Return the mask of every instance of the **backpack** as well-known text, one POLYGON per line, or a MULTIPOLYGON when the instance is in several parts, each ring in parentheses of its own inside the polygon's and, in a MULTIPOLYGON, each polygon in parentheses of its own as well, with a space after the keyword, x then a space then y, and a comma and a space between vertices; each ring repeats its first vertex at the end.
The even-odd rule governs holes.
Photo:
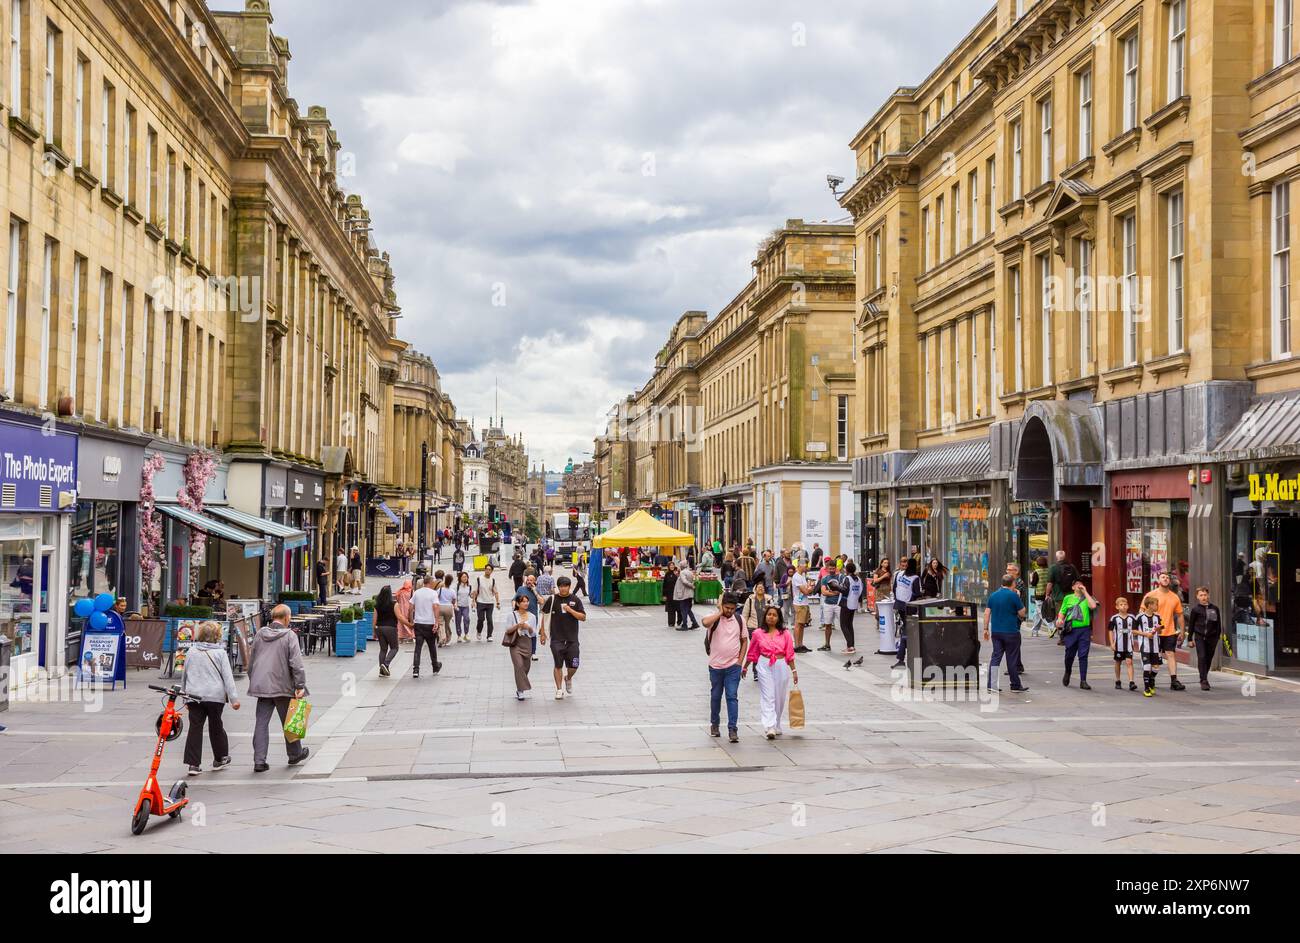
POLYGON ((1060 589, 1065 592, 1071 592, 1075 583, 1079 578, 1078 570, 1069 562, 1063 562, 1058 569, 1059 582, 1055 584, 1056 588, 1060 589))

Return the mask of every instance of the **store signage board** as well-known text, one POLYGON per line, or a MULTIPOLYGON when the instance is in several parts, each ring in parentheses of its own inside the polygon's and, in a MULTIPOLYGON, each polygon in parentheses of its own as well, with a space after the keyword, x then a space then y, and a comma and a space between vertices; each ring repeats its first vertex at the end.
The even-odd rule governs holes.
POLYGON ((94 684, 111 683, 113 690, 119 680, 125 685, 126 654, 124 632, 114 629, 99 631, 87 629, 83 631, 77 669, 77 682, 94 684))
POLYGON ((77 470, 78 436, 54 428, 52 423, 37 425, 0 420, 0 486, 0 508, 8 512, 69 512, 75 509, 78 474, 77 470))
POLYGON ((1252 474, 1248 475, 1249 489, 1248 499, 1252 502, 1292 502, 1300 500, 1300 475, 1284 478, 1281 474, 1267 473, 1265 474, 1252 474))

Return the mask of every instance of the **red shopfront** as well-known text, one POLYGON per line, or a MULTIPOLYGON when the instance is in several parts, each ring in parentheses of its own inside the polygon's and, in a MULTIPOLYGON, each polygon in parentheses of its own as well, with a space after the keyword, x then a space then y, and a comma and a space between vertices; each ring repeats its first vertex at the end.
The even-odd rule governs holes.
MULTIPOLYGON (((1192 488, 1188 468, 1179 466, 1109 474, 1108 483, 1110 507, 1093 509, 1094 541, 1092 554, 1093 592, 1101 602, 1107 619, 1114 610, 1114 599, 1124 595, 1132 612, 1137 612, 1143 597, 1155 586, 1160 573, 1167 572, 1187 603, 1194 583, 1189 568, 1188 518, 1192 488)), ((1093 626, 1095 639, 1105 641, 1105 619, 1093 626)))

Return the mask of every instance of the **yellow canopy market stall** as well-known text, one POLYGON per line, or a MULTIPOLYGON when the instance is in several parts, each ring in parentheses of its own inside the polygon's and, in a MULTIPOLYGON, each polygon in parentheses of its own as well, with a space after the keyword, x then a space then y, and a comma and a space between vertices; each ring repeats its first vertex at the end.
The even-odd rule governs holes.
MULTIPOLYGON (((689 533, 673 529, 641 509, 592 541, 595 549, 611 549, 657 547, 662 555, 671 556, 673 547, 689 547, 694 545, 696 539, 689 533)), ((657 605, 662 603, 662 586, 660 568, 653 564, 647 565, 643 559, 640 566, 633 565, 625 568, 616 593, 611 593, 611 602, 614 595, 625 605, 657 605)))
POLYGON ((695 538, 689 533, 677 530, 659 521, 643 510, 638 510, 626 519, 593 540, 593 547, 600 548, 645 547, 651 546, 664 547, 694 546, 695 538))

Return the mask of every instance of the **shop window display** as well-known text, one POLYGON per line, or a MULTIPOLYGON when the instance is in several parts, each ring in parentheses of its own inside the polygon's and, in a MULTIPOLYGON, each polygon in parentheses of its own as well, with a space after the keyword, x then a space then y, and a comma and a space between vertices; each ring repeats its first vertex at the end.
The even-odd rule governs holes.
POLYGON ((965 498, 947 502, 948 541, 948 580, 947 593, 951 598, 967 601, 983 601, 989 595, 989 501, 985 498, 965 498))
POLYGON ((0 632, 12 642, 11 656, 22 655, 33 651, 33 598, 38 589, 35 562, 36 540, 0 540, 0 632))

